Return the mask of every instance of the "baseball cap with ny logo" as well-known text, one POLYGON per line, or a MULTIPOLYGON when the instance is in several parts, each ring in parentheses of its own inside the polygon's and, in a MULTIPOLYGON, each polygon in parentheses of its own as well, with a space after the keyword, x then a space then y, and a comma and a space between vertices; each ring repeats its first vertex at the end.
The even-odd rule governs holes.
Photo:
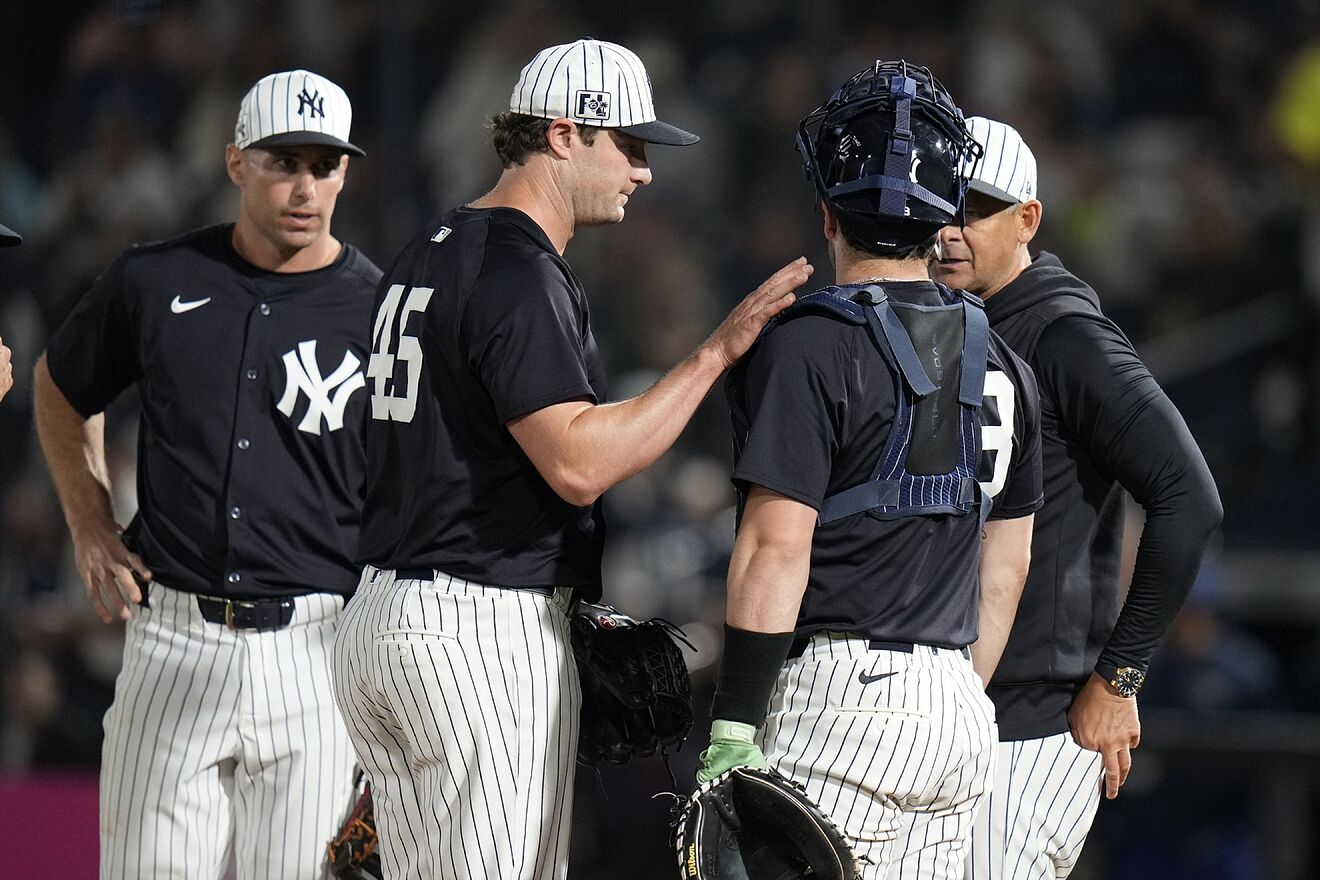
POLYGON ((241 149, 284 146, 319 145, 337 147, 350 154, 364 156, 365 152, 348 141, 352 117, 351 103, 343 89, 328 79, 315 73, 301 69, 271 74, 256 82, 242 100, 235 128, 234 144, 241 149))

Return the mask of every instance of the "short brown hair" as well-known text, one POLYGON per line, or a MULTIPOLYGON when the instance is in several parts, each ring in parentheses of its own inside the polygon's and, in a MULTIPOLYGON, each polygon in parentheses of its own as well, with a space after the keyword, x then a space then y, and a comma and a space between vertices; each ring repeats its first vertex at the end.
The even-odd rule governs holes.
POLYGON ((933 233, 928 239, 903 248, 882 250, 869 244, 846 228, 841 225, 844 240, 850 248, 859 254, 869 258, 876 257, 893 260, 919 260, 926 263, 935 250, 938 233, 933 233))
MULTIPOLYGON (((487 125, 493 131, 493 144, 502 166, 507 169, 517 165, 523 165, 530 155, 548 150, 546 134, 553 120, 507 111, 494 115, 487 125)), ((594 141, 598 128, 579 124, 578 129, 583 143, 590 146, 594 141)))

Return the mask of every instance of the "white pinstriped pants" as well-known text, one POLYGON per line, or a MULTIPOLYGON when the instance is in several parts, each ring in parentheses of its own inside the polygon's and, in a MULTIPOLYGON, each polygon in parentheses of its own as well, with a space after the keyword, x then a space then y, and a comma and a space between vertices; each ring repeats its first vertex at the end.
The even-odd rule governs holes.
POLYGON ((913 652, 869 649, 863 639, 823 633, 813 637, 801 657, 789 661, 780 675, 761 737, 769 765, 803 784, 809 794, 841 827, 861 861, 862 877, 868 880, 961 880, 972 818, 985 795, 994 772, 996 733, 993 705, 962 651, 917 646, 913 652))
POLYGON ((993 790, 974 823, 967 880, 1060 880, 1069 876, 1081 852, 1101 799, 1104 772, 1102 754, 1078 746, 1068 731, 1050 737, 999 743, 999 761, 993 790))
POLYGON ((396 579, 396 573, 368 567, 344 615, 333 655, 336 695, 361 764, 367 769, 373 792, 386 880, 552 880, 566 877, 581 693, 569 638, 569 589, 560 587, 554 594, 490 587, 443 575, 434 580, 396 579))
POLYGON ((150 607, 136 607, 127 627, 123 667, 116 682, 114 701, 106 715, 100 782, 100 875, 102 879, 209 880, 223 876, 232 854, 236 880, 305 879, 324 877, 326 846, 347 810, 352 781, 353 751, 333 700, 328 659, 343 598, 323 593, 297 597, 292 623, 283 629, 237 630, 203 620, 194 595, 152 583, 148 589, 150 607))

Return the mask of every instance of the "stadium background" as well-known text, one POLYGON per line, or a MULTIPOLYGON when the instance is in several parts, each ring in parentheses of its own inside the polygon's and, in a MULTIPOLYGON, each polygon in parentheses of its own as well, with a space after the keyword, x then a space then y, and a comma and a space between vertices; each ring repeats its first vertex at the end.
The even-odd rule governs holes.
MULTIPOLYGON (((906 58, 932 67, 968 111, 1016 124, 1039 157, 1045 216, 1038 242, 1093 284, 1188 419, 1217 477, 1227 513, 1221 534, 1142 698, 1145 739, 1119 801, 1104 804, 1076 878, 1312 878, 1320 875, 1320 228, 1320 12, 1316 0, 1091 0, 870 3, 715 0, 634 4, 328 0, 51 0, 0 4, 0 219, 26 236, 23 248, 0 253, 0 334, 14 350, 17 384, 0 410, 0 823, 30 830, 32 855, 10 849, 7 876, 81 876, 95 849, 95 766, 122 635, 92 618, 70 565, 69 540, 31 431, 30 367, 50 333, 100 270, 125 246, 233 217, 236 201, 221 164, 242 90, 265 72, 303 65, 338 80, 354 100, 353 138, 369 155, 353 162, 333 229, 383 265, 429 215, 484 191, 499 170, 481 123, 504 105, 518 69, 541 46, 586 35, 627 43, 648 63, 662 115, 704 136, 695 149, 651 149, 655 183, 631 204, 626 224, 577 236, 568 255, 588 288, 616 399, 643 388, 697 344, 728 307, 775 267, 803 252, 827 275, 818 219, 791 146, 795 123, 845 77, 875 58, 906 58)), ((722 568, 733 537, 726 414, 718 390, 661 464, 611 492, 607 597, 635 615, 659 614, 686 625, 701 646, 697 685, 707 695, 723 601, 722 568)), ((672 877, 665 801, 649 795, 673 787, 661 763, 652 760, 627 770, 581 775, 572 877, 672 877)), ((134 401, 113 408, 108 433, 119 510, 133 511, 134 401)), ((691 779, 695 747, 672 761, 681 786, 691 779)))

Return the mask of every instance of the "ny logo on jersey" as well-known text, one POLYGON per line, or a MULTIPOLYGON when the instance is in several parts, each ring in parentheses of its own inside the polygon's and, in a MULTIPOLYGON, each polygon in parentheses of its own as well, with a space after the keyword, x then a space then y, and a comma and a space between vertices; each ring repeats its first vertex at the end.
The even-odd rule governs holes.
POLYGON ((316 355, 316 340, 302 341, 296 349, 285 353, 283 359, 286 371, 286 386, 276 408, 287 417, 291 417, 300 392, 309 398, 309 407, 298 425, 298 430, 317 435, 321 434, 321 422, 323 417, 329 432, 343 428, 346 407, 353 393, 367 384, 365 378, 358 368, 361 362, 351 351, 346 351, 339 367, 327 377, 322 377, 316 355))
POLYGON ((299 116, 303 116, 305 110, 309 110, 309 118, 325 117, 324 106, 324 98, 319 95, 319 89, 309 95, 305 86, 298 95, 299 106, 297 112, 299 116))

